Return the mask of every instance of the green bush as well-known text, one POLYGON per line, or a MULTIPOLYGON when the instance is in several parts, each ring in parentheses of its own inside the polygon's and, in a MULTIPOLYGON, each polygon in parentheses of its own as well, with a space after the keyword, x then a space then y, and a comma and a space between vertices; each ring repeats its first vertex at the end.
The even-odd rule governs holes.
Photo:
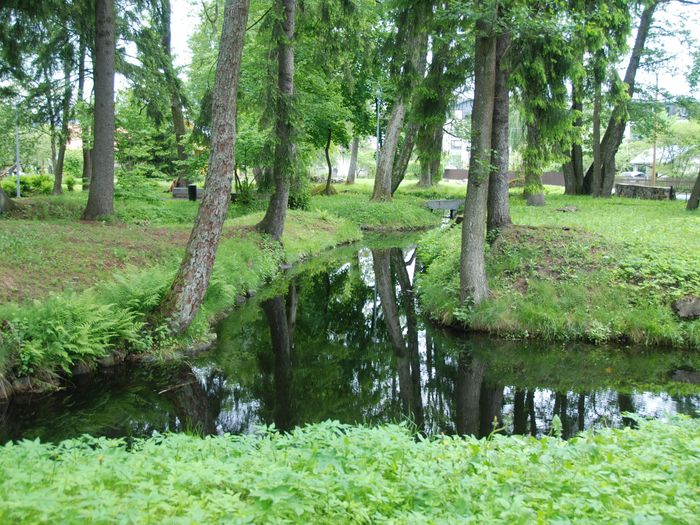
MULTIPOLYGON (((46 175, 25 175, 20 177, 20 191, 22 196, 45 195, 51 194, 53 187, 53 178, 46 175)), ((9 177, 2 180, 2 187, 5 192, 10 195, 14 195, 16 191, 16 178, 12 177, 9 177)))
POLYGON ((64 159, 63 174, 64 178, 82 179, 83 160, 82 155, 82 150, 67 150, 64 159))

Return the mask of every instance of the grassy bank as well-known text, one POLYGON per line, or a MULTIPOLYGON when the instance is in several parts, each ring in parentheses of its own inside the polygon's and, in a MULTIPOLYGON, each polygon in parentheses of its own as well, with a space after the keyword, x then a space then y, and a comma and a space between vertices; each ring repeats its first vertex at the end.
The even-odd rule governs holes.
MULTIPOLYGON (((123 354, 161 351, 187 346, 207 336, 210 319, 219 312, 233 305, 238 297, 258 288, 278 274, 281 262, 292 263, 342 243, 352 242, 360 238, 359 228, 347 221, 331 216, 323 217, 316 213, 291 211, 289 215, 284 247, 275 244, 253 231, 250 225, 261 218, 260 213, 227 222, 210 285, 201 312, 184 337, 174 341, 159 327, 145 327, 146 317, 159 302, 174 276, 187 235, 177 228, 176 247, 165 251, 173 255, 143 270, 132 266, 79 292, 64 291, 33 302, 11 303, 0 306, 0 319, 5 320, 1 333, 0 346, 3 373, 17 377, 30 376, 34 381, 50 383, 56 372, 69 374, 77 362, 92 367, 97 361, 115 351, 123 354)), ((141 235, 137 246, 130 246, 130 253, 138 253, 141 245, 149 245, 150 235, 141 235)), ((112 232, 100 238, 103 242, 110 242, 112 232)))
POLYGON ((435 191, 445 191, 436 189, 419 191, 414 183, 401 188, 395 194, 391 202, 369 202, 372 191, 372 187, 367 180, 362 180, 354 185, 349 186, 344 184, 334 185, 337 195, 327 196, 322 195, 314 196, 311 200, 311 208, 323 210, 353 221, 366 231, 406 231, 431 228, 440 225, 440 217, 422 206, 426 199, 431 198, 435 191))
POLYGON ((700 510, 697 488, 700 484, 700 423, 692 420, 674 420, 669 423, 642 421, 638 430, 604 430, 588 432, 566 443, 557 438, 494 437, 489 440, 444 437, 419 441, 405 428, 392 426, 374 429, 325 423, 294 431, 290 436, 263 432, 260 436, 199 438, 178 434, 135 442, 128 449, 123 441, 86 438, 53 446, 28 441, 0 448, 0 519, 8 523, 106 523, 116 521, 144 523, 222 523, 545 523, 574 520, 578 523, 693 523, 700 510))
POLYGON ((1 219, 0 243, 0 396, 9 390, 34 391, 51 387, 62 375, 69 375, 77 368, 91 368, 103 359, 139 353, 157 354, 192 345, 209 337, 209 321, 235 303, 235 299, 274 279, 282 263, 291 264, 338 245, 360 240, 362 229, 390 230, 423 229, 439 221, 412 198, 400 204, 380 203, 369 206, 367 190, 314 200, 309 211, 289 211, 282 247, 255 232, 253 226, 262 218, 263 201, 231 205, 210 288, 200 315, 185 336, 174 342, 161 327, 146 327, 145 320, 166 291, 182 256, 197 204, 168 198, 160 186, 144 183, 129 194, 117 193, 116 216, 105 222, 83 223, 78 220, 87 195, 73 192, 59 197, 37 196, 23 201, 19 212, 1 219), (15 381, 24 377, 30 381, 15 381))
POLYGON ((596 343, 617 342, 699 349, 700 345, 700 321, 680 321, 672 311, 671 303, 682 296, 700 294, 700 214, 686 212, 681 202, 660 202, 625 199, 595 199, 551 194, 545 208, 528 207, 517 197, 511 199, 513 219, 516 226, 501 233, 489 248, 487 255, 487 270, 493 298, 476 307, 458 305, 460 232, 458 227, 446 232, 431 232, 421 241, 420 256, 429 269, 418 281, 425 309, 432 317, 442 322, 511 337, 536 337, 551 340, 584 340, 596 343), (575 206, 576 212, 557 211, 565 206, 575 206))

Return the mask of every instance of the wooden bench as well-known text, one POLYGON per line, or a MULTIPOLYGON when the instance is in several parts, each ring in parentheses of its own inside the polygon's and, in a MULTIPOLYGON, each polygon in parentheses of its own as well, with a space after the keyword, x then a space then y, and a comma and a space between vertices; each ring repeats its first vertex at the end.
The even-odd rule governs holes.
MULTIPOLYGON (((178 199, 185 199, 189 198, 188 188, 174 187, 171 192, 173 198, 178 199)), ((197 188, 196 199, 200 201, 203 196, 204 188, 197 188)), ((235 203, 238 198, 238 194, 232 191, 231 196, 231 202, 235 203)))
POLYGON ((442 200, 430 200, 425 202, 425 206, 431 210, 449 210, 450 214, 450 219, 452 219, 455 213, 458 209, 464 205, 464 199, 444 199, 442 200))
MULTIPOLYGON (((189 198, 188 189, 187 187, 176 187, 172 189, 172 194, 173 198, 180 199, 185 199, 189 198)), ((196 197, 198 201, 202 198, 204 190, 201 188, 196 188, 196 197)))
POLYGON ((620 197, 634 198, 654 200, 675 200, 675 192, 673 187, 651 186, 632 184, 615 183, 615 194, 620 197))

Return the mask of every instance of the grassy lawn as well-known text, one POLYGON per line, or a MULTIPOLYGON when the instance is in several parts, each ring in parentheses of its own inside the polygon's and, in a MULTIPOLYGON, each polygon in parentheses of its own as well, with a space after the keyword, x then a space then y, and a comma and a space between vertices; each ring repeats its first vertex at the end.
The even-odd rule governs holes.
POLYGON ((554 437, 541 438, 495 436, 488 440, 445 437, 418 439, 404 427, 390 426, 381 428, 349 427, 331 422, 310 426, 285 435, 263 431, 257 436, 223 436, 203 439, 185 435, 161 436, 127 445, 121 440, 84 438, 53 446, 30 441, 0 447, 0 521, 7 523, 294 523, 571 523, 695 523, 700 509, 700 424, 697 420, 677 419, 669 422, 641 421, 639 429, 589 431, 567 442, 554 437))
POLYGON ((585 340, 596 343, 619 342, 700 349, 700 321, 680 321, 671 310, 671 303, 682 296, 700 294, 700 214, 685 211, 683 202, 646 201, 614 198, 597 200, 586 197, 568 197, 554 190, 548 196, 545 208, 529 207, 515 195, 511 198, 512 218, 517 227, 504 231, 490 248, 486 261, 493 298, 475 308, 458 305, 460 228, 446 232, 430 232, 423 240, 421 248, 423 259, 430 269, 420 279, 420 292, 429 314, 443 322, 513 337, 538 337, 553 340, 585 340), (557 211, 565 206, 575 206, 576 212, 557 211))

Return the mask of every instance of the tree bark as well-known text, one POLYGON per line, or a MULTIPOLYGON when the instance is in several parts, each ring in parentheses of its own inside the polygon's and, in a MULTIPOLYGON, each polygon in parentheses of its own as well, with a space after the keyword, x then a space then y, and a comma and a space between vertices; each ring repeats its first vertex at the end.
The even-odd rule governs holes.
MULTIPOLYGON (((89 145, 89 131, 83 125, 81 120, 82 160, 83 158, 82 175, 82 191, 88 191, 92 174, 92 162, 89 145)), ((84 37, 81 35, 79 46, 78 86, 77 95, 77 104, 82 104, 84 100, 85 68, 85 60, 87 49, 84 37)))
MULTIPOLYGON (((432 127, 432 130, 424 130, 427 136, 423 139, 430 143, 424 145, 426 150, 422 154, 419 150, 419 156, 421 167, 421 172, 418 185, 421 187, 431 187, 438 178, 438 174, 441 162, 444 120, 442 122, 426 125, 432 127)), ((419 130, 419 137, 421 132, 419 130)))
POLYGON ((276 140, 273 167, 274 192, 270 199, 265 216, 257 226, 258 230, 269 235, 277 241, 281 240, 284 231, 289 195, 289 180, 294 162, 295 152, 292 135, 294 131, 291 119, 291 108, 294 89, 294 54, 293 41, 295 33, 295 20, 296 0, 276 0, 276 8, 284 12, 284 16, 276 22, 274 31, 277 39, 278 79, 278 89, 275 132, 276 140))
POLYGON ((395 160, 392 173, 391 190, 392 196, 398 188, 401 183, 404 179, 414 149, 416 137, 419 129, 419 124, 411 120, 405 127, 404 137, 404 141, 396 159, 395 160))
POLYGON ((527 200, 527 204, 533 206, 544 206, 545 202, 544 191, 541 178, 541 161, 539 133, 537 122, 527 123, 527 142, 526 149, 523 155, 523 159, 524 181, 525 185, 524 194, 527 200))
POLYGON ((359 147, 359 136, 354 136, 352 140, 351 147, 351 152, 350 163, 347 177, 346 184, 350 185, 355 183, 356 174, 357 168, 357 163, 359 147))
POLYGON ((115 122, 114 99, 115 57, 115 39, 116 25, 114 0, 96 0, 96 26, 94 76, 95 104, 94 113, 94 137, 93 174, 86 207, 83 213, 83 220, 94 220, 101 216, 113 215, 114 181, 114 142, 115 122))
MULTIPOLYGON (((578 195, 583 193, 584 174, 583 167, 583 156, 582 147, 579 136, 576 141, 572 143, 569 149, 569 161, 564 164, 563 169, 565 184, 565 195, 578 195)), ((574 127, 580 129, 583 127, 583 102, 581 98, 581 93, 582 89, 579 80, 572 81, 572 110, 577 115, 573 123, 574 127)))
POLYGON ((602 194, 602 162, 600 138, 600 134, 601 94, 601 82, 596 79, 594 89, 592 132, 593 167, 592 184, 591 194, 595 197, 600 197, 602 194))
POLYGON ((224 21, 217 64, 212 121, 212 141, 209 165, 204 194, 186 249, 186 253, 170 290, 163 299, 160 312, 167 320, 173 334, 180 334, 188 328, 202 304, 210 279, 229 203, 233 176, 236 128, 237 91, 249 4, 249 0, 227 0, 224 13, 224 21))
POLYGON ((381 149, 379 161, 375 178, 372 200, 377 201, 391 200, 392 196, 392 179, 394 160, 398 146, 399 138, 405 115, 406 108, 403 99, 399 98, 393 105, 384 138, 384 142, 381 149))
POLYGON ((54 177, 53 195, 59 195, 63 193, 62 188, 64 163, 67 143, 69 139, 69 123, 71 115, 72 83, 70 77, 71 70, 70 64, 67 60, 64 64, 64 80, 65 84, 61 110, 62 119, 59 137, 59 146, 54 177))
MULTIPOLYGON (((161 44, 163 48, 163 57, 165 62, 162 66, 165 73, 165 77, 170 93, 170 99, 171 113, 176 142, 177 159, 182 162, 187 160, 187 155, 184 144, 184 138, 186 130, 183 112, 182 91, 173 66, 171 44, 171 4, 170 0, 162 0, 161 5, 159 22, 161 35, 161 44)), ((183 166, 178 166, 178 177, 176 183, 178 187, 186 187, 188 183, 188 178, 183 166)))
MULTIPOLYGON (((602 174, 602 196, 610 196, 614 185, 615 169, 615 158, 623 139, 627 121, 627 101, 618 103, 613 109, 604 135, 601 142, 602 174)), ((624 79, 627 89, 628 100, 632 100, 635 90, 635 78, 653 19, 655 10, 660 0, 654 0, 645 7, 641 16, 633 49, 624 79)), ((592 195, 593 187, 593 166, 590 166, 584 180, 584 192, 592 195)))
POLYGON ((462 230, 460 269, 460 301, 463 305, 468 299, 474 305, 478 304, 488 297, 489 291, 485 268, 485 256, 484 252, 487 206, 490 169, 496 74, 496 37, 492 35, 492 26, 482 19, 477 22, 477 35, 475 49, 475 84, 473 109, 471 119, 471 151, 468 183, 462 230))
POLYGON ((492 168, 489 178, 487 213, 487 225, 488 231, 505 228, 512 223, 509 211, 508 175, 509 153, 509 90, 508 86, 509 72, 505 63, 505 55, 510 45, 510 37, 507 33, 497 37, 496 48, 496 69, 493 120, 491 164, 492 168))
POLYGON ((327 195, 331 195, 332 170, 332 166, 330 156, 330 148, 332 140, 332 128, 329 127, 328 132, 327 141, 324 150, 328 169, 328 173, 326 185, 324 192, 327 195))
POLYGON ((700 172, 699 172, 689 199, 687 205, 686 210, 694 210, 698 209, 700 198, 700 172))
POLYGON ((391 112, 384 143, 381 149, 372 198, 373 201, 391 200, 393 193, 402 180, 409 162, 417 129, 413 131, 411 122, 407 128, 405 145, 409 147, 402 155, 397 156, 400 135, 403 128, 407 109, 410 103, 410 98, 419 80, 424 74, 427 58, 428 35, 423 26, 430 15, 429 4, 424 2, 415 7, 416 13, 410 27, 406 28, 409 33, 407 43, 409 58, 401 75, 404 83, 403 92, 398 95, 391 112), (399 166, 394 165, 400 161, 399 166))

